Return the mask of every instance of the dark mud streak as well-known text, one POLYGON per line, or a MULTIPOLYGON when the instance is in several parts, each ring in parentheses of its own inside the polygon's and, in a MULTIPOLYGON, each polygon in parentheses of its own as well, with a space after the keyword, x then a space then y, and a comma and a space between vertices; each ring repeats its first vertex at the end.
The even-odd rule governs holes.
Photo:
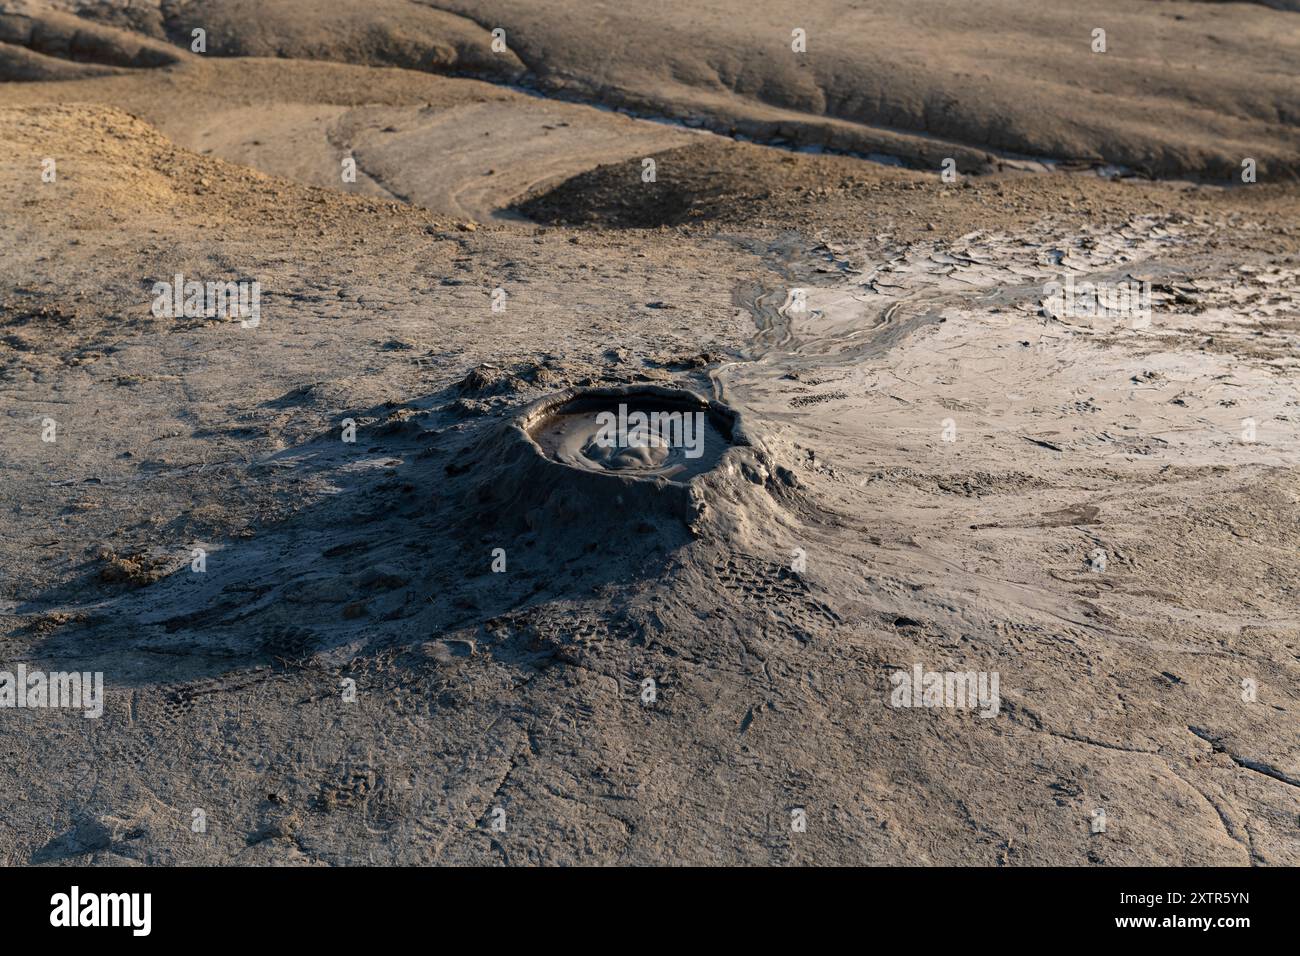
POLYGON ((1235 763, 1244 768, 1269 777, 1290 786, 1300 788, 1300 779, 1295 778, 1268 764, 1249 758, 1243 757, 1228 750, 1221 740, 1203 729, 1193 726, 1189 726, 1188 731, 1200 739, 1210 744, 1215 751, 1224 753, 1235 763))

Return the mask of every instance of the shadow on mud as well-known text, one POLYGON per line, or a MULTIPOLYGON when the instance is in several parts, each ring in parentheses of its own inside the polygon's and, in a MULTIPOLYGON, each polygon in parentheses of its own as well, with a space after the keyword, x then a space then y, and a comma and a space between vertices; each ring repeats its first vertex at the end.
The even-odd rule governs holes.
MULTIPOLYGON (((619 593, 660 574, 673 552, 691 539, 685 523, 665 514, 638 515, 617 506, 576 519, 564 508, 537 508, 527 475, 504 470, 497 448, 506 441, 513 401, 491 405, 466 394, 464 383, 415 401, 343 413, 337 427, 295 447, 250 462, 242 480, 276 482, 282 473, 317 478, 328 490, 284 520, 263 527, 251 536, 211 543, 198 571, 191 556, 171 549, 167 566, 151 571, 147 556, 115 556, 89 564, 80 578, 19 607, 19 614, 37 614, 57 605, 74 620, 37 640, 32 653, 49 670, 103 671, 107 685, 142 687, 290 671, 323 666, 345 673, 357 657, 444 639, 438 653, 463 654, 466 648, 487 647, 493 657, 529 665, 564 653, 563 641, 538 642, 499 626, 502 617, 559 602, 566 606, 599 598, 608 619, 618 619, 619 593), (355 423, 355 441, 343 441, 344 419, 355 423), (520 515, 522 500, 532 509, 520 515)), ((489 387, 475 386, 491 400, 489 387)))

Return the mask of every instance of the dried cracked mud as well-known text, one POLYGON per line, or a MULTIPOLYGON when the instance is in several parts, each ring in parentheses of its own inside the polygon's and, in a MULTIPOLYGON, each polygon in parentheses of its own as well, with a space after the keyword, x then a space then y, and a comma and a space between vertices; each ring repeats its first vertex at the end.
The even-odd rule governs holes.
POLYGON ((0 671, 103 673, 103 716, 61 707, 0 707, 0 862, 7 864, 596 864, 1295 865, 1300 862, 1300 358, 1299 13, 1293 4, 992 2, 665 4, 653 17, 626 5, 528 2, 59 2, 0 2, 0 413, 0 671), (653 438, 611 451, 595 442, 595 413, 628 407, 702 416, 705 455, 653 438), (259 284, 257 320, 158 308, 157 284, 186 281, 259 284), (897 692, 913 670, 997 679, 993 706, 933 706, 897 692), (1148 289, 1144 315, 1093 315, 1057 292, 1086 287, 1148 289))

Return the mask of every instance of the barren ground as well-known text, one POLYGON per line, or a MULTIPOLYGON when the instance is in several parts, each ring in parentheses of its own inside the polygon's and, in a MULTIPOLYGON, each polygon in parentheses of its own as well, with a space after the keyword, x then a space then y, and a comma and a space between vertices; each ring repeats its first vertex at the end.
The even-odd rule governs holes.
POLYGON ((0 3, 0 331, 0 670, 103 671, 106 713, 0 708, 0 861, 9 864, 760 863, 1297 865, 1300 861, 1300 403, 1300 193, 1295 184, 1298 17, 1288 3, 1039 5, 807 4, 797 24, 776 4, 666 5, 642 21, 619 5, 377 2, 340 14, 332 3, 0 3), (675 384, 731 404, 755 442, 698 489, 707 509, 682 523, 610 496, 600 507, 527 511, 528 481, 494 456, 508 421, 525 403, 574 385, 675 384), (152 286, 175 276, 261 283, 261 323, 154 315, 152 286), (891 674, 914 667, 999 674, 999 713, 891 706, 891 674), (1150 325, 1081 319, 1052 308, 1044 287, 1062 280, 1151 283, 1150 325), (809 30, 807 59, 780 59, 794 26, 809 30), (1114 59, 1090 54, 1088 30, 1108 23, 1114 59), (1258 158, 1259 182, 1225 186, 1245 155, 1258 158), (905 165, 780 147, 829 144, 905 165), (1096 176, 1090 164, 1140 169, 1168 179, 1096 176), (192 26, 208 29, 208 54, 188 51, 192 26), (948 155, 964 173, 950 184, 937 171, 948 155), (511 52, 489 49, 499 23, 511 52))

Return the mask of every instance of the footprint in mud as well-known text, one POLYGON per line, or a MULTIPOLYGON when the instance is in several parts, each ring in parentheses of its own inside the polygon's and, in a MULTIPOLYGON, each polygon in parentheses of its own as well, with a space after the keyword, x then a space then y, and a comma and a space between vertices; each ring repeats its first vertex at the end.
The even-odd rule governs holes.
POLYGON ((489 648, 491 653, 523 654, 531 656, 542 655, 577 664, 588 655, 599 655, 615 644, 630 645, 637 634, 637 628, 627 621, 610 619, 597 615, 587 615, 536 607, 502 616, 488 623, 488 630, 497 642, 489 648))
POLYGON ((410 817, 412 808, 409 792, 406 788, 390 786, 384 775, 372 767, 346 765, 335 770, 333 776, 328 776, 308 806, 310 812, 324 814, 353 811, 361 813, 370 832, 383 832, 394 828, 410 817))
POLYGON ((340 771, 339 776, 323 784, 311 806, 314 811, 328 813, 338 809, 348 809, 363 806, 380 787, 381 781, 377 773, 371 768, 349 768, 340 771))
POLYGON ((360 814, 368 831, 373 834, 392 830, 411 818, 415 811, 409 786, 391 785, 383 773, 368 765, 345 764, 327 773, 315 796, 310 799, 307 805, 308 812, 316 814, 329 814, 339 812, 360 814))
POLYGON ((715 561, 714 571, 723 587, 739 594, 747 604, 758 604, 770 619, 805 645, 816 631, 839 624, 842 619, 826 605, 814 599, 810 588, 797 573, 782 565, 748 555, 738 554, 715 561))
POLYGON ((116 735, 116 746, 112 749, 114 760, 122 762, 126 766, 144 766, 146 760, 154 754, 155 742, 152 738, 152 734, 137 725, 128 730, 116 735))
MULTIPOLYGON (((1076 632, 1066 629, 1047 631, 1037 625, 1006 624, 999 632, 1008 649, 1018 656, 1039 661, 1049 661, 1080 678, 1093 678, 1103 661, 1088 652, 1076 632)), ((1116 704, 1122 709, 1124 703, 1120 701, 1116 704)))
POLYGON ((198 715, 216 706, 218 695, 239 692, 256 685, 285 679, 285 675, 268 668, 260 668, 243 674, 167 685, 135 692, 132 708, 134 715, 130 729, 116 737, 119 752, 141 765, 161 747, 170 747, 189 738, 183 729, 198 715))
POLYGON ((174 727, 186 719, 193 710, 199 697, 194 688, 183 685, 163 694, 158 709, 158 718, 164 726, 174 727))
POLYGON ((310 660, 319 643, 317 635, 308 628, 289 626, 276 628, 262 641, 262 652, 272 658, 276 666, 291 669, 300 668, 310 660))
POLYGON ((130 729, 117 736, 120 753, 132 762, 131 766, 143 766, 145 761, 154 755, 160 744, 181 738, 180 729, 186 722, 205 693, 204 682, 189 684, 178 684, 134 692, 132 705, 133 717, 130 729))
POLYGON ((344 679, 354 681, 358 698, 403 716, 427 718, 455 704, 460 666, 475 653, 471 642, 445 638, 418 646, 391 646, 368 651, 345 664, 320 671, 323 682, 318 694, 330 698, 340 693, 344 679))

